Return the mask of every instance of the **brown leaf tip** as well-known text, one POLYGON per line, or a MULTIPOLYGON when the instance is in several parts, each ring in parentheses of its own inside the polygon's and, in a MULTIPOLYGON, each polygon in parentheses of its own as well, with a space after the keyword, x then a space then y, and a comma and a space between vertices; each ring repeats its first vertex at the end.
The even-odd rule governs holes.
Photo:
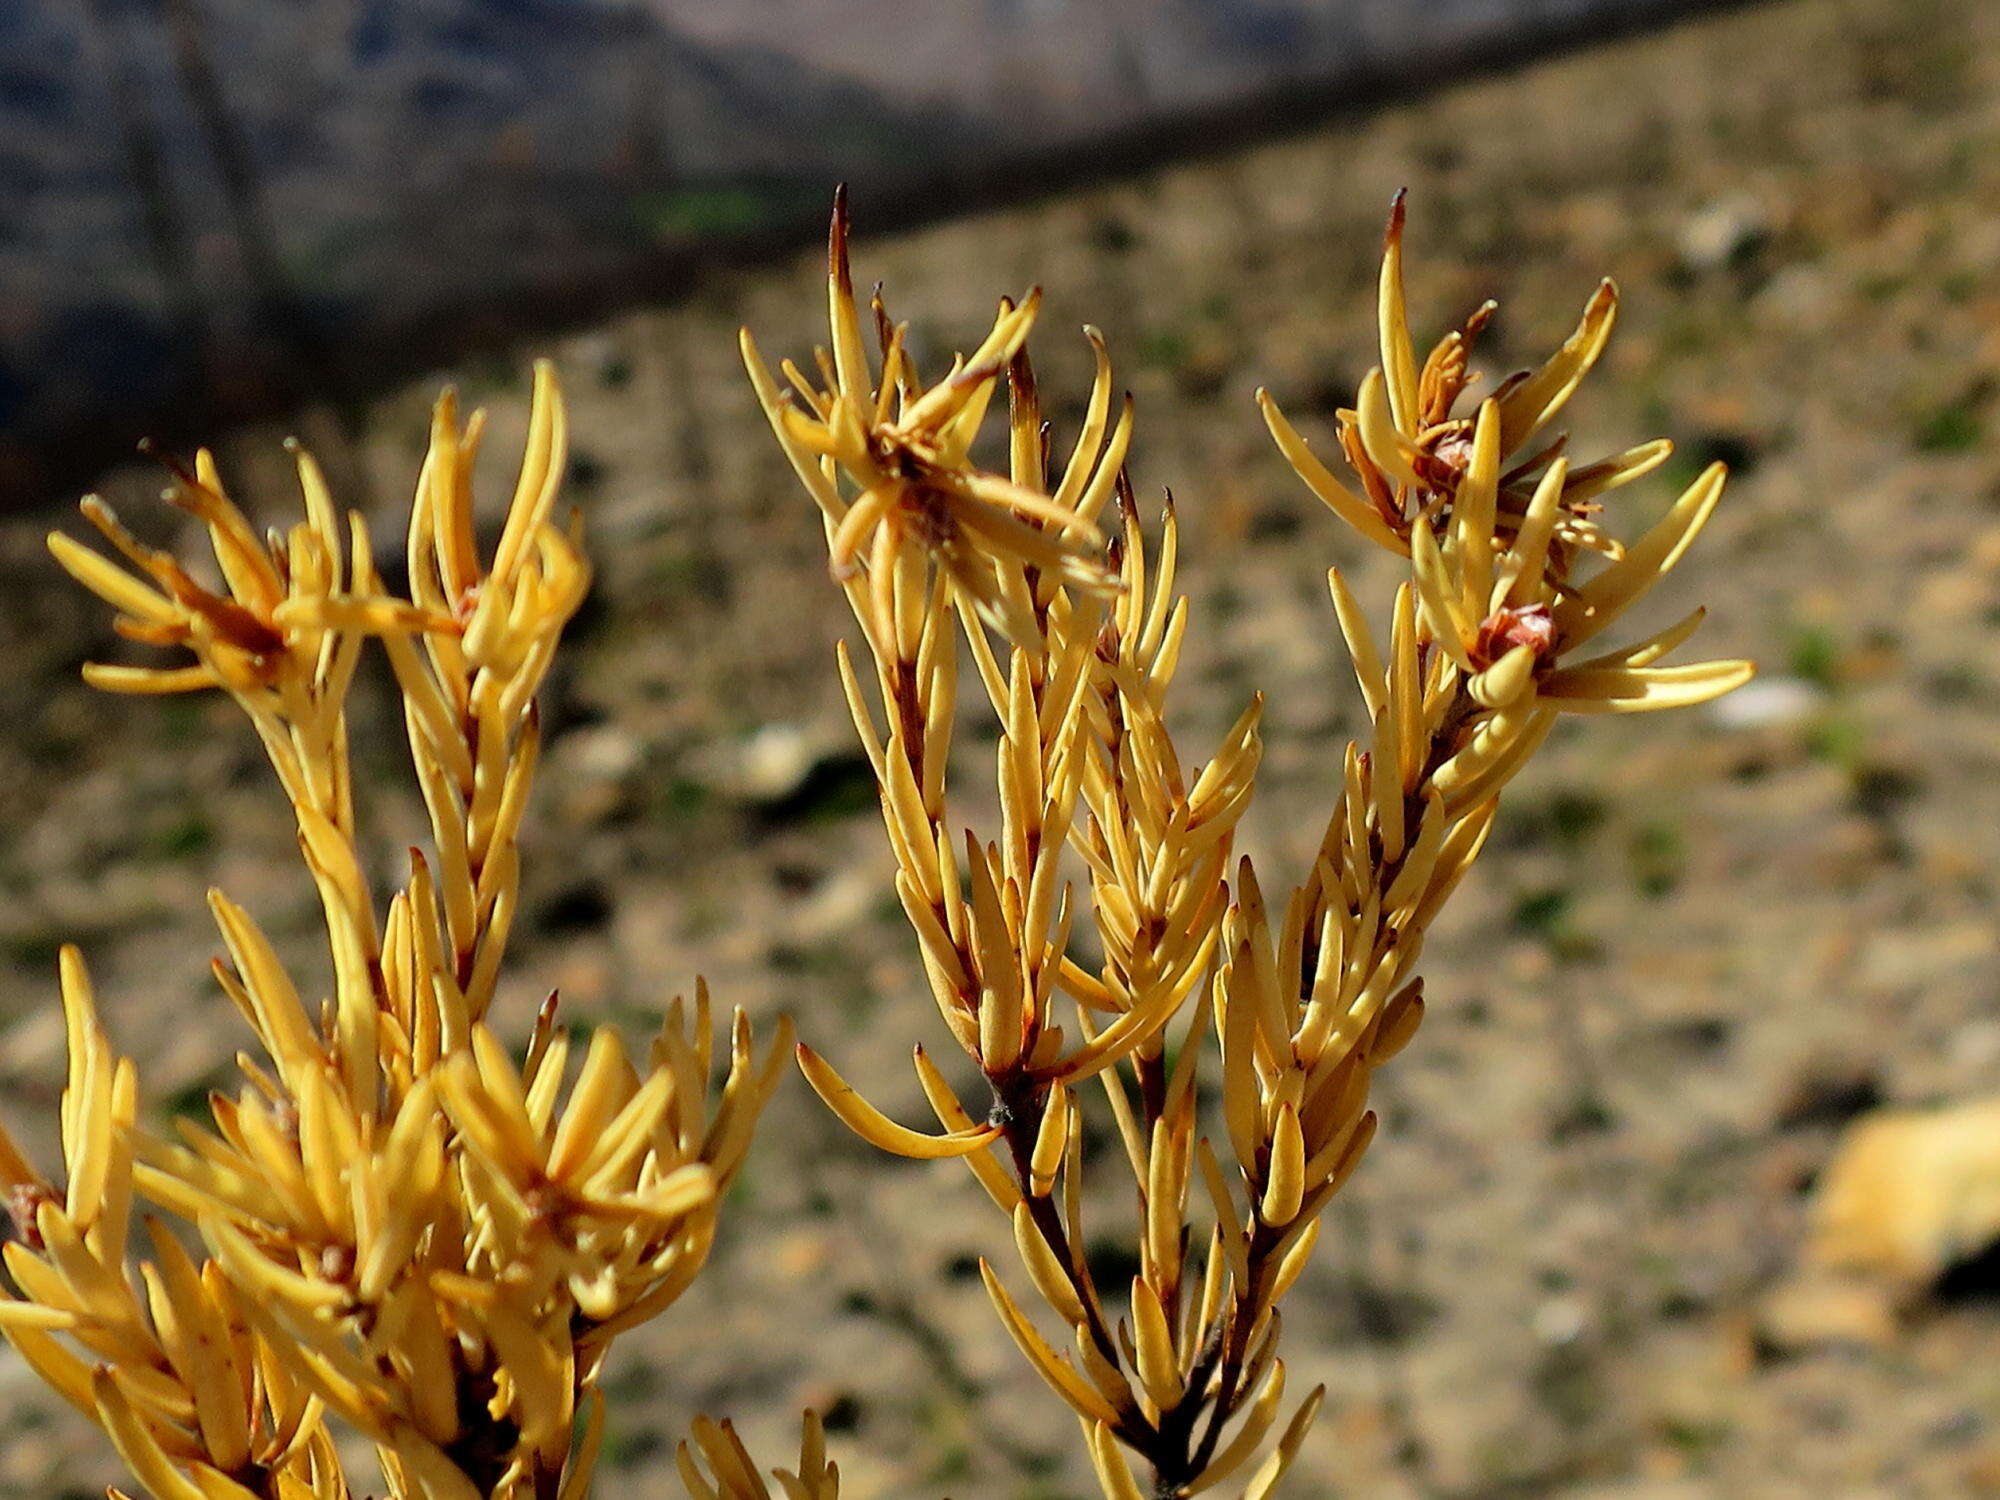
POLYGON ((848 185, 842 182, 835 187, 828 243, 828 276, 839 286, 846 289, 851 283, 848 251, 849 229, 848 185))

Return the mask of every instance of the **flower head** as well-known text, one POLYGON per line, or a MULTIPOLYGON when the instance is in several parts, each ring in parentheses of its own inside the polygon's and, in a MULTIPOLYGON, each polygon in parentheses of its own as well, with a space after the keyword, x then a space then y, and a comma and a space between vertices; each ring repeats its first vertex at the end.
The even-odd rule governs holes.
POLYGON ((1420 630, 1462 672, 1477 703, 1490 710, 1546 708, 1574 712, 1632 712, 1697 703, 1729 691, 1753 675, 1751 663, 1731 660, 1672 666, 1654 665, 1700 625, 1701 610, 1634 646, 1574 661, 1573 653, 1641 598, 1676 563, 1715 509, 1727 471, 1711 464, 1652 529, 1628 547, 1600 527, 1601 497, 1660 466, 1672 445, 1660 439, 1586 466, 1571 465, 1565 436, 1548 431, 1608 343, 1616 311, 1617 291, 1608 279, 1592 294, 1575 331, 1539 370, 1509 376, 1465 415, 1459 403, 1473 383, 1469 356, 1495 305, 1487 302, 1416 365, 1403 286, 1404 199, 1398 194, 1389 219, 1379 291, 1380 364, 1365 376, 1354 408, 1338 412, 1340 446, 1362 493, 1333 475, 1263 390, 1258 399, 1277 444, 1315 494, 1364 535, 1412 561, 1420 630), (1603 559, 1596 571, 1580 577, 1578 565, 1590 553, 1603 559))
POLYGON ((989 622, 1021 641, 1033 632, 1027 605, 1035 575, 1046 575, 1085 592, 1115 593, 1116 577, 1102 562, 1103 536, 1093 520, 1108 498, 1118 465, 1085 464, 1083 451, 1052 493, 1020 470, 1006 477, 977 466, 970 455, 996 389, 1014 366, 1039 310, 1040 292, 1032 289, 1019 304, 1004 299, 988 336, 934 385, 924 385, 908 347, 907 325, 892 324, 878 294, 872 301, 880 367, 871 370, 850 270, 845 192, 837 194, 829 237, 828 278, 832 350, 816 350, 817 384, 788 359, 781 367, 793 391, 780 391, 745 329, 741 346, 756 392, 777 437, 825 517, 831 570, 843 582, 865 574, 875 598, 874 625, 890 640, 889 589, 896 567, 930 561, 989 622))
MULTIPOLYGON (((260 539, 226 491, 210 452, 201 450, 191 465, 165 460, 174 478, 164 498, 201 520, 208 533, 221 583, 215 587, 198 581, 174 556, 137 540, 99 496, 86 497, 81 512, 128 565, 124 570, 60 532, 48 536, 50 550, 66 572, 119 611, 112 624, 121 636, 150 646, 184 648, 196 658, 191 665, 163 668, 88 664, 85 679, 103 690, 159 694, 222 686, 246 701, 277 705, 314 689, 328 628, 322 620, 300 621, 296 605, 341 596, 349 577, 349 554, 365 559, 366 535, 357 516, 344 535, 319 468, 302 449, 296 455, 307 516, 288 531, 260 539)), ((381 628, 419 629, 444 624, 411 607, 370 600, 374 622, 381 628)))

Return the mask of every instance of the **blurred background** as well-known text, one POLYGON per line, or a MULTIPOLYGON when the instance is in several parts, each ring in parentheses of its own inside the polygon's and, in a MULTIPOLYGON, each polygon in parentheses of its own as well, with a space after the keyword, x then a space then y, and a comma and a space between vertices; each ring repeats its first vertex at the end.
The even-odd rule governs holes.
POLYGON ((925 0, 920 23, 896 0, 29 0, 0 10, 0 491, 60 490, 143 434, 195 433, 317 399, 374 395, 387 375, 680 290, 700 267, 781 252, 819 229, 830 180, 849 179, 885 227, 977 209, 1413 90, 1551 47, 1704 7, 1674 0, 925 0))
MULTIPOLYGON (((1134 481, 1177 494, 1194 618, 1175 726, 1199 757, 1258 687, 1268 693, 1267 757, 1247 842, 1274 872, 1308 857, 1359 713, 1323 591, 1333 561, 1383 610, 1391 582, 1281 466, 1251 401, 1262 383, 1317 437, 1373 360, 1373 277, 1389 195, 1409 186, 1412 312, 1425 339, 1497 296, 1482 365, 1504 375, 1563 338, 1601 274, 1622 285, 1620 331, 1570 416, 1585 453, 1672 436, 1670 474, 1619 494, 1629 535, 1709 460, 1733 466, 1732 495, 1655 610, 1708 601, 1710 653, 1757 656, 1760 681, 1709 710, 1565 725, 1504 808, 1499 835, 1428 946, 1432 1019, 1383 1081, 1384 1136, 1337 1207, 1289 1318, 1294 1381, 1331 1387, 1291 1492, 1420 1500, 2000 1496, 2000 1127, 1950 1112, 2000 1092, 2000 447, 2000 9, 1979 0, 1788 0, 1715 8, 1653 0, 933 0, 925 6, 766 0, 34 0, 0 8, 0 1107, 45 1149, 63 1068, 54 951, 79 940, 159 1116, 204 1110, 242 1037, 206 974, 210 883, 250 904, 313 983, 326 967, 289 817, 247 729, 220 700, 106 700, 75 682, 85 658, 138 659, 46 558, 41 533, 92 485, 152 540, 192 545, 130 441, 212 439, 232 490, 260 520, 296 507, 283 437, 303 436, 381 536, 401 524, 439 384, 491 408, 485 502, 503 503, 525 422, 528 358, 553 356, 572 400, 573 476, 600 576, 555 689, 507 1026, 558 985, 575 1019, 644 1029, 695 974, 764 1021, 784 1010, 877 1101, 919 1119, 908 1044, 939 1039, 830 662, 847 621, 813 519, 747 394, 734 331, 798 356, 824 334, 819 233, 833 180, 853 181, 859 280, 881 280, 931 366, 981 333, 996 295, 1047 288, 1036 359, 1061 442, 1081 415, 1093 322, 1139 402, 1134 481), (1858 1182, 1869 1253, 1836 1278, 1814 1229, 1814 1196, 1857 1120, 1939 1106, 1858 1182)), ((672 1445, 696 1410, 732 1416, 776 1463, 805 1403, 826 1409, 852 1495, 1066 1500, 1092 1493, 1072 1424, 1021 1368, 977 1281, 1002 1229, 961 1169, 871 1156, 794 1081, 775 1102, 708 1276, 614 1359, 606 1494, 672 1494, 672 1445)), ((102 1442, 0 1353, 0 1498, 71 1500, 118 1478, 102 1442)), ((383 882, 422 823, 385 680, 360 686, 355 725, 383 882)), ((1094 1256, 1116 1277, 1129 1216, 1107 1177, 1094 1256)), ((973 716, 962 752, 979 765, 994 728, 973 716)))

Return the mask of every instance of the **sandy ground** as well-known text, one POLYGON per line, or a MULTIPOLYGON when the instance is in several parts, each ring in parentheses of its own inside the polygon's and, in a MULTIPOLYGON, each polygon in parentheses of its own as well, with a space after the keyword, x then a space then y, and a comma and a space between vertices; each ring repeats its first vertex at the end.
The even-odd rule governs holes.
MULTIPOLYGON (((1042 384, 1073 431, 1087 367, 1078 322, 1102 325, 1139 402, 1139 489, 1178 494, 1196 619, 1176 725, 1197 755, 1262 686, 1269 750, 1249 842, 1273 871, 1306 855, 1357 712, 1320 579, 1339 560, 1381 608, 1388 578, 1279 467, 1250 401, 1260 382, 1317 424, 1370 363, 1372 261, 1389 192, 1412 187, 1413 299, 1432 330, 1491 293, 1504 303, 1485 364, 1502 372, 1564 335, 1599 273, 1627 294, 1619 338, 1574 416, 1586 452, 1669 433, 1680 478, 1719 455, 1737 470, 1731 498, 1656 610, 1708 600, 1710 648, 1760 657, 1766 675, 1730 712, 1567 725, 1504 809, 1502 833, 1429 946, 1432 1021, 1384 1081, 1385 1136, 1339 1206, 1290 1316, 1294 1377, 1332 1390, 1289 1492, 1434 1500, 1953 1497, 2000 1494, 2000 1312, 1973 1275, 1908 1308, 1890 1337, 1809 1339, 1771 1312, 1797 1260, 1806 1193, 1845 1116, 1873 1098, 1919 1103, 1992 1091, 2000 1072, 1993 904, 2000 838, 2000 11, 1972 0, 1790 0, 1440 92, 1370 120, 899 238, 862 240, 858 259, 934 353, 975 336, 997 293, 1043 282, 1042 384)), ((751 409, 732 345, 740 321, 776 350, 807 347, 818 319, 817 268, 807 257, 561 343, 577 438, 576 486, 602 577, 550 707, 554 735, 529 851, 530 919, 502 1007, 516 1021, 555 983, 579 1017, 644 1025, 696 973, 764 1021, 784 1011, 886 1105, 915 1105, 906 1048, 939 1032, 885 884, 888 861, 837 699, 830 645, 848 624, 822 569, 818 530, 751 409)), ((972 1270, 1005 1234, 962 1173, 870 1156, 794 1080, 774 1105, 711 1271, 691 1296, 619 1355, 606 1496, 670 1494, 671 1445, 695 1410, 734 1415, 775 1463, 804 1402, 829 1407, 852 1495, 1054 1500, 1091 1491, 1072 1424, 1018 1366, 972 1270)), ((206 977, 202 889, 216 882, 255 907, 313 976, 313 904, 275 788, 224 703, 103 701, 73 685, 77 661, 115 646, 46 560, 34 523, 0 526, 0 720, 0 1101, 23 1134, 45 1140, 61 1069, 53 948, 78 939, 158 1109, 197 1108, 241 1038, 206 977)), ((0 1500, 82 1496, 117 1476, 101 1441, 0 1358, 0 1500)), ((329 466, 391 528, 416 469, 429 385, 384 398, 329 466)), ((379 680, 356 708, 382 871, 417 825, 379 680)), ((274 517, 293 504, 273 430, 222 444, 237 489, 274 517)), ((522 429, 524 369, 502 362, 449 375, 494 410, 495 455, 522 429)), ((156 537, 172 533, 136 470, 106 487, 156 537)), ((1096 1255, 1116 1266, 1125 1205, 1106 1201, 1096 1255)), ((1641 525, 1672 493, 1662 481, 1621 503, 1641 525)))

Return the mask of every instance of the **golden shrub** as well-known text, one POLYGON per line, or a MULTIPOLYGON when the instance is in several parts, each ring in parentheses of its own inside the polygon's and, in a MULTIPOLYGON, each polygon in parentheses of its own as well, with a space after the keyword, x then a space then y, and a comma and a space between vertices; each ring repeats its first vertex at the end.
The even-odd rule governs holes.
POLYGON ((1550 426, 1606 345, 1617 299, 1604 283, 1571 336, 1541 369, 1508 379, 1462 415, 1471 351, 1491 304, 1417 360, 1403 300, 1401 198, 1389 223, 1380 287, 1381 360, 1337 425, 1352 485, 1322 463, 1265 392, 1258 396, 1275 441, 1310 489, 1359 533, 1408 562, 1384 647, 1336 569, 1329 586, 1373 728, 1367 744, 1348 744, 1318 857, 1275 902, 1232 842, 1259 763, 1257 700, 1200 766, 1187 765, 1166 718, 1189 611, 1173 590, 1178 531, 1168 503, 1153 552, 1123 471, 1134 413, 1117 406, 1103 340, 1081 435, 1057 466, 1025 346, 1039 296, 1005 303, 986 341, 927 386, 878 296, 872 366, 850 279, 844 214, 837 204, 829 260, 831 347, 782 391, 744 335, 745 360, 775 435, 823 516, 831 557, 873 659, 873 702, 843 646, 838 662, 857 729, 877 777, 902 900, 947 1030, 983 1075, 970 1108, 920 1047, 915 1063, 942 1133, 923 1133, 885 1118, 803 1045, 805 1073, 835 1113, 870 1142, 906 1157, 962 1157, 1011 1224, 1022 1276, 1061 1333, 1052 1341, 990 1263, 985 1286, 1025 1358, 1077 1416, 1108 1500, 1195 1495, 1254 1465, 1247 1500, 1273 1490, 1314 1418, 1320 1391, 1286 1408, 1280 1305, 1312 1252, 1321 1216, 1373 1138, 1369 1075, 1409 1043, 1424 1013, 1418 961, 1427 928, 1481 849, 1502 792, 1563 713, 1629 712, 1700 703, 1748 680, 1748 662, 1656 665, 1700 624, 1700 611, 1640 643, 1584 657, 1581 649, 1674 566, 1720 498, 1722 467, 1705 471, 1654 528, 1626 547, 1598 525, 1599 497, 1658 466, 1670 449, 1660 441, 1590 465, 1572 465, 1550 426), (1141 1205, 1137 1274, 1127 1287, 1099 1287, 1084 1255, 1082 1086, 1101 1086, 1141 1205), (947 793, 961 637, 1003 731, 993 774, 1002 815, 998 838, 982 839, 953 818, 947 793), (989 406, 1005 391, 1009 471, 982 472, 971 456, 989 406), (1077 922, 1093 923, 1104 962, 1090 973, 1070 955, 1077 922), (1203 1096, 1220 1105, 1217 1131, 1204 1134, 1203 1096))
MULTIPOLYGON (((1637 644, 1585 656, 1583 648, 1677 562, 1716 505, 1724 476, 1712 467, 1637 541, 1621 545, 1598 522, 1601 498, 1664 460, 1664 442, 1577 466, 1550 428, 1609 337, 1616 296, 1606 283, 1549 363, 1468 402, 1470 354, 1491 305, 1417 359, 1403 303, 1401 201, 1391 217, 1381 281, 1381 358, 1333 435, 1351 479, 1340 479, 1261 391, 1264 420, 1310 490, 1409 569, 1380 636, 1336 569, 1328 583, 1372 729, 1341 756, 1317 858, 1273 899, 1234 840, 1260 761, 1258 700, 1199 764, 1176 744, 1167 703, 1191 612, 1174 588, 1178 535, 1171 502, 1149 529, 1125 477, 1133 407, 1116 399, 1103 339, 1081 432, 1058 464, 1026 351, 1039 297, 1004 303, 987 339, 928 385, 878 297, 870 355, 837 205, 830 251, 831 348, 778 384, 744 333, 745 362, 773 431, 820 515, 871 665, 838 648, 840 679, 879 786, 901 899, 947 1032, 979 1071, 971 1103, 919 1046, 915 1063, 937 1130, 892 1122, 803 1046, 803 1072, 842 1121, 891 1153, 963 1160, 1004 1217, 1017 1272, 981 1267, 996 1310, 1030 1365, 1075 1415, 1107 1500, 1192 1496, 1247 1473, 1246 1500, 1272 1492, 1310 1429, 1322 1393, 1287 1400, 1280 1306, 1312 1253, 1322 1215, 1372 1140, 1370 1074, 1410 1042, 1424 1014, 1418 962, 1427 928, 1481 850, 1502 792, 1561 715, 1697 704, 1747 680, 1747 662, 1660 665, 1699 625, 1700 611, 1637 644), (1085 1108, 1100 1089, 1120 1146, 1089 1170, 1130 1173, 1141 1208, 1133 1281, 1100 1287, 1085 1259, 1085 1108), (951 812, 949 772, 961 666, 969 661, 1002 729, 993 773, 1001 825, 982 838, 951 812), (991 404, 1006 397, 1007 472, 974 460, 991 404)), ((115 609, 119 634, 193 658, 166 668, 90 665, 87 680, 123 693, 225 690, 250 718, 293 808, 333 954, 333 995, 310 1008, 246 908, 212 895, 226 957, 213 970, 263 1048, 205 1124, 160 1135, 140 1123, 136 1069, 103 1032, 77 951, 60 963, 70 1054, 60 1178, 42 1174, 0 1132, 0 1179, 13 1222, 0 1330, 45 1381, 97 1423, 156 1500, 344 1500, 355 1493, 330 1433, 338 1421, 373 1443, 391 1495, 429 1500, 581 1500, 603 1431, 598 1380, 611 1341, 675 1301, 699 1271, 790 1035, 759 1055, 740 1012, 718 1060, 702 987, 636 1060, 609 1027, 576 1051, 546 1005, 519 1060, 486 1026, 520 889, 517 838, 537 764, 536 693, 589 581, 576 523, 557 520, 567 421, 549 368, 539 367, 521 480, 492 557, 476 547, 470 479, 482 423, 440 400, 407 534, 408 598, 386 590, 360 516, 340 517, 311 458, 298 455, 305 520, 260 540, 201 454, 171 496, 206 525, 220 582, 211 588, 88 500, 83 509, 125 566, 57 534, 56 559, 115 609), (362 871, 344 703, 369 640, 392 664, 434 844, 383 906, 362 871), (135 1263, 130 1219, 151 1204, 135 1263)), ((772 1491, 731 1427, 703 1419, 680 1451, 681 1477, 698 1500, 767 1500, 772 1491)), ((787 1500, 835 1500, 839 1476, 809 1415, 797 1468, 774 1475, 787 1500)))

